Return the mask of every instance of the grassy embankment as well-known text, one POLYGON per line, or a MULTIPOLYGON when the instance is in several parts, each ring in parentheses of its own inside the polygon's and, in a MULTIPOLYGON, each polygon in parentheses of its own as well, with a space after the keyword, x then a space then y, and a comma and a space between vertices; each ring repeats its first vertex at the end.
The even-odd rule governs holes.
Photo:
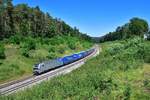
POLYGON ((1 42, 1 46, 3 43, 5 50, 5 57, 4 59, 0 59, 0 83, 3 83, 12 80, 25 77, 31 75, 32 75, 32 67, 34 64, 44 60, 51 59, 58 57, 59 57, 77 52, 84 50, 92 46, 92 44, 86 41, 79 39, 75 37, 64 36, 51 38, 52 39, 46 38, 48 39, 25 37, 14 36, 1 42))
POLYGON ((71 99, 75 100, 82 99, 95 99, 99 98, 103 100, 122 100, 122 99, 126 100, 130 99, 149 100, 150 98, 150 64, 150 42, 142 40, 143 39, 137 38, 136 39, 132 39, 121 41, 109 42, 101 44, 102 49, 102 53, 98 56, 96 58, 92 59, 80 68, 67 75, 61 76, 53 79, 47 82, 44 82, 41 84, 25 91, 5 97, 0 97, 0 99, 9 100, 7 99, 16 100, 21 100, 26 99, 39 100, 44 99, 51 100, 71 99))

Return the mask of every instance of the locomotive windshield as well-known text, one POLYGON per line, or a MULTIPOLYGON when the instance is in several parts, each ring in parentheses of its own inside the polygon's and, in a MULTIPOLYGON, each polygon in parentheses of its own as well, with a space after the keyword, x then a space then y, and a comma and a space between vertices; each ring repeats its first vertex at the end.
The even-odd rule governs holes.
POLYGON ((35 64, 34 67, 38 67, 39 65, 40 64, 35 64))
POLYGON ((35 67, 32 69, 37 70, 38 70, 38 67, 35 67))
POLYGON ((33 70, 39 70, 39 64, 35 64, 33 68, 33 70))

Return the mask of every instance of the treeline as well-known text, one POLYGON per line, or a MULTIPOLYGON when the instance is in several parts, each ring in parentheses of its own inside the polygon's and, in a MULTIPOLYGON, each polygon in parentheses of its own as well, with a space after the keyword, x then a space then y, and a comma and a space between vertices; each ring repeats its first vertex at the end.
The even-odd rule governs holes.
POLYGON ((13 35, 29 36, 28 35, 35 37, 46 37, 50 38, 55 36, 62 35, 75 36, 79 37, 83 39, 90 40, 90 37, 85 34, 80 33, 78 29, 75 27, 73 28, 60 19, 56 18, 54 18, 48 13, 46 13, 42 12, 38 6, 33 8, 30 7, 26 4, 20 4, 15 6, 12 4, 12 0, 0 0, 0 38, 1 40, 5 38, 7 38, 13 35))
POLYGON ((147 22, 147 21, 144 20, 139 18, 133 18, 129 21, 130 22, 125 24, 125 25, 117 27, 117 28, 114 32, 110 32, 107 34, 101 37, 100 38, 100 42, 110 41, 119 40, 130 38, 135 37, 133 36, 138 36, 143 38, 145 35, 147 39, 150 40, 150 35, 149 26, 147 22))

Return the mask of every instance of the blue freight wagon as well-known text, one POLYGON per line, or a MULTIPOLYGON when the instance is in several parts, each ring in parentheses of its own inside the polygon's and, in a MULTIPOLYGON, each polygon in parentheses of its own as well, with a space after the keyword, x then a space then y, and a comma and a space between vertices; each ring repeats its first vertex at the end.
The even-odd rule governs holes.
POLYGON ((75 61, 75 57, 74 59, 73 55, 69 56, 67 56, 63 58, 63 64, 65 65, 71 63, 75 61))

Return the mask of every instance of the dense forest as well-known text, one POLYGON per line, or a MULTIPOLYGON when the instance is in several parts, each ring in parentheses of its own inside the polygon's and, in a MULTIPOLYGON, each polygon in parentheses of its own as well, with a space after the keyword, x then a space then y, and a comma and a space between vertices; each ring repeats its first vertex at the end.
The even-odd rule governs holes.
POLYGON ((59 18, 53 18, 49 13, 45 13, 41 11, 39 7, 37 6, 33 8, 30 7, 26 4, 20 4, 15 6, 12 4, 12 0, 0 0, 0 39, 8 38, 9 37, 13 35, 27 36, 29 35, 33 37, 49 37, 49 38, 60 35, 76 36, 81 38, 84 39, 90 39, 90 37, 85 34, 80 33, 78 29, 75 27, 73 28, 71 27, 59 18))
POLYGON ((117 28, 114 32, 110 32, 107 34, 101 37, 100 38, 100 42, 110 41, 119 40, 125 39, 132 38, 135 36, 138 36, 142 38, 145 36, 146 36, 149 41, 150 39, 150 34, 148 22, 142 19, 138 18, 134 17, 136 18, 133 18, 127 23, 122 26, 117 27, 117 28))

